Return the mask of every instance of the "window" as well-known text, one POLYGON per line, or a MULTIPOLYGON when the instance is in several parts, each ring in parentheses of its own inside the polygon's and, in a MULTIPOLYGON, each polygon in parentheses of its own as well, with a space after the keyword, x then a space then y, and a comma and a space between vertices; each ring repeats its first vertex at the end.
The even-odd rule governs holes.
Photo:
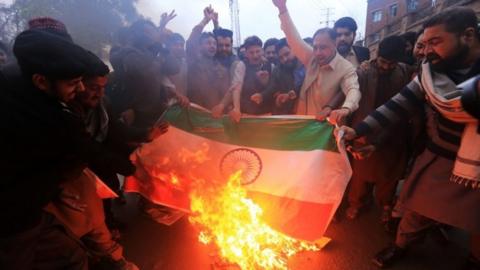
POLYGON ((418 8, 418 0, 407 0, 407 9, 409 12, 414 11, 418 8))
POLYGON ((374 11, 372 14, 372 18, 373 16, 372 21, 374 22, 378 22, 382 20, 382 11, 380 10, 376 10, 378 11, 374 11))
POLYGON ((394 17, 397 16, 398 5, 396 4, 394 4, 390 6, 389 11, 390 16, 394 17))

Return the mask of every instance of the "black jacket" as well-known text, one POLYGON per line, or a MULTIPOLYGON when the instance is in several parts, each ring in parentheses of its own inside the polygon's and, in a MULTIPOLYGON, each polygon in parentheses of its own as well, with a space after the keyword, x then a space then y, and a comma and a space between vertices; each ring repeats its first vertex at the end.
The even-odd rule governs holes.
POLYGON ((133 174, 134 167, 129 163, 128 164, 105 151, 102 146, 90 139, 84 128, 82 120, 70 111, 68 107, 56 99, 37 89, 28 81, 19 76, 8 78, 0 73, 0 120, 2 124, 2 130, 0 134, 0 149, 2 149, 2 158, 0 168, 2 175, 0 182, 0 211, 2 218, 5 222, 0 222, 0 234, 7 235, 25 230, 36 224, 40 218, 43 207, 49 202, 57 198, 60 191, 59 187, 62 182, 78 177, 84 168, 90 163, 102 163, 106 166, 114 166, 124 168, 123 174, 133 174))
POLYGON ((357 57, 358 62, 361 63, 365 61, 371 60, 370 59, 370 52, 368 48, 357 46, 352 46, 352 48, 357 57))

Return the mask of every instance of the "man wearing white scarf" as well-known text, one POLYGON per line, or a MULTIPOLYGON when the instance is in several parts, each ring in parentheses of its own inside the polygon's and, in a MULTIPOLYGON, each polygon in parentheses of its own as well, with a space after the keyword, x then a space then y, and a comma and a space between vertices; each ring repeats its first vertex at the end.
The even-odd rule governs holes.
POLYGON ((426 149, 417 159, 411 173, 403 187, 400 198, 406 209, 399 226, 394 245, 383 250, 374 257, 373 263, 380 267, 385 267, 399 260, 404 254, 406 249, 416 240, 420 240, 431 227, 437 223, 443 223, 463 229, 470 233, 472 237, 471 253, 465 269, 480 269, 480 211, 476 210, 480 202, 480 137, 478 123, 480 116, 480 99, 476 87, 476 79, 468 80, 480 74, 480 35, 476 14, 469 8, 453 8, 442 12, 429 19, 424 25, 424 36, 426 47, 427 62, 423 64, 420 74, 398 94, 372 113, 354 128, 342 127, 346 139, 350 140, 361 137, 386 127, 399 120, 408 118, 415 110, 425 108, 427 116, 427 125, 428 140, 426 149))

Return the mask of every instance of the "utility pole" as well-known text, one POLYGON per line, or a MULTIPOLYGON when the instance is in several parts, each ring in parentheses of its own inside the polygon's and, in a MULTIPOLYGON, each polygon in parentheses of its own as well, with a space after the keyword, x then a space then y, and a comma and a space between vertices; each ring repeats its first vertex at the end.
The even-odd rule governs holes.
POLYGON ((240 46, 241 42, 240 28, 239 19, 239 9, 238 0, 229 0, 230 15, 231 23, 231 29, 233 32, 234 37, 233 39, 233 43, 234 47, 236 47, 240 46))
POLYGON ((334 21, 333 19, 334 13, 335 8, 325 8, 320 10, 321 14, 322 17, 326 19, 322 21, 320 21, 320 25, 324 26, 325 27, 330 27, 330 23, 331 24, 333 25, 334 21))

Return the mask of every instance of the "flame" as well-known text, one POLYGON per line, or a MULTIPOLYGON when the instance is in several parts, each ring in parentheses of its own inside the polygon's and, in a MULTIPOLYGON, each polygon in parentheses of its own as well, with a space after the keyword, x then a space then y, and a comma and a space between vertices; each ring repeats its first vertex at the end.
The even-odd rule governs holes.
POLYGON ((303 250, 315 251, 320 249, 314 244, 297 240, 282 234, 272 229, 261 220, 263 210, 251 200, 247 198, 247 192, 241 185, 241 170, 231 176, 225 186, 198 181, 200 186, 193 188, 191 194, 191 209, 193 214, 190 218, 190 222, 200 227, 199 241, 204 244, 214 243, 218 248, 220 256, 230 263, 236 264, 242 269, 288 269, 288 258, 303 250))

